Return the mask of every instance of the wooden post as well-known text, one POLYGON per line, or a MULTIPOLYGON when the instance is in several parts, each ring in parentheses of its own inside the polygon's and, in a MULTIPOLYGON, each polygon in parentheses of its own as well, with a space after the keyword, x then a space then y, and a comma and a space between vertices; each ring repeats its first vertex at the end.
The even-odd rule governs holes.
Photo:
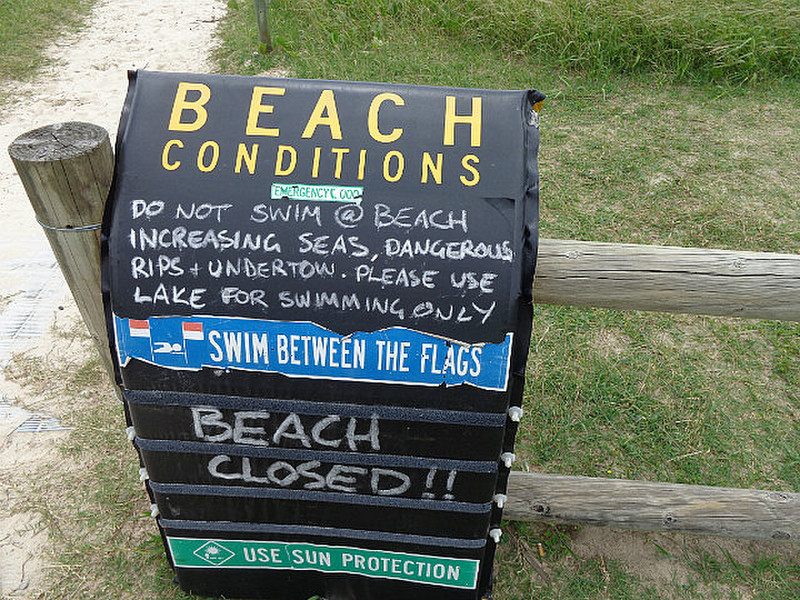
POLYGON ((269 8, 270 0, 254 0, 254 7, 256 19, 258 27, 260 44, 264 44, 265 52, 271 52, 273 48, 272 46, 271 37, 269 17, 269 8))
POLYGON ((107 336, 101 289, 100 248, 100 226, 113 174, 114 160, 108 134, 104 128, 88 123, 70 122, 46 126, 21 135, 9 147, 10 156, 21 179, 37 218, 43 228, 82 316, 93 339, 105 367, 113 381, 114 373, 107 336))
POLYGON ((533 300, 538 304, 549 304, 751 318, 800 321, 800 255, 575 241, 540 239, 533 300))
POLYGON ((639 531, 666 531, 747 539, 797 542, 800 538, 800 494, 792 493, 626 480, 512 472, 509 481, 504 517, 513 520, 604 526, 639 531))

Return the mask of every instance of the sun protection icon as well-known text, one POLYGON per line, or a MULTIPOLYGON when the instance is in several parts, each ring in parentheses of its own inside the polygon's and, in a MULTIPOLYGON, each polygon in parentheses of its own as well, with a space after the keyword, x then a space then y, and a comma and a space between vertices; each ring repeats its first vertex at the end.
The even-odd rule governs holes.
POLYGON ((199 558, 214 566, 220 566, 234 556, 235 556, 235 553, 219 543, 211 540, 193 552, 199 558))

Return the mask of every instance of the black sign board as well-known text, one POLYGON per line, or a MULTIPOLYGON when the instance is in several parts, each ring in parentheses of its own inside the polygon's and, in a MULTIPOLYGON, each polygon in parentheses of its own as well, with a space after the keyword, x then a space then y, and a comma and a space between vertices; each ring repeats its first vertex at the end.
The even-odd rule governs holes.
POLYGON ((490 597, 492 564, 521 400, 531 321, 531 287, 536 254, 538 185, 537 163, 539 93, 145 72, 132 74, 118 139, 115 179, 104 226, 104 271, 108 325, 130 425, 170 560, 182 587, 202 595, 304 599, 317 594, 339 598, 399 598, 476 599, 490 597))

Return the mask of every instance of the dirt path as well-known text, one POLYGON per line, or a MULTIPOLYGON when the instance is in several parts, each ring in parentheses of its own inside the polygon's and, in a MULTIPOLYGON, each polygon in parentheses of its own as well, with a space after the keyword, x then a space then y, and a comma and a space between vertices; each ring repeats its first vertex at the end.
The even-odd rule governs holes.
MULTIPOLYGON (((0 340, 0 370, 8 362, 12 353, 27 351, 45 361, 47 356, 34 350, 51 345, 47 337, 55 318, 74 319, 77 315, 63 279, 5 149, 20 134, 40 126, 65 121, 89 121, 105 127, 114 136, 125 95, 128 69, 198 72, 209 71, 207 59, 216 22, 224 13, 224 3, 219 0, 162 0, 154 3, 137 0, 98 0, 82 32, 55 40, 48 53, 56 62, 31 83, 9 85, 12 97, 0 113, 0 139, 4 149, 0 154, 0 340)), ((43 573, 42 548, 48 537, 31 514, 12 514, 12 481, 32 473, 37 466, 58 460, 55 443, 67 433, 52 422, 43 421, 21 407, 46 412, 39 399, 29 396, 5 379, 0 371, 0 598, 36 598, 43 573), (28 433, 19 426, 33 421, 41 424, 28 433)))
POLYGON ((81 34, 56 40, 48 52, 57 62, 33 82, 11 87, 13 98, 0 114, 0 135, 4 148, 0 155, 0 267, 0 299, 15 296, 10 308, 7 302, 0 302, 5 314, 0 330, 0 362, 7 359, 12 340, 41 335, 43 317, 46 330, 48 318, 37 313, 29 314, 19 306, 19 301, 38 295, 36 303, 58 297, 64 290, 58 286, 60 275, 54 275, 56 282, 45 276, 44 271, 57 272, 44 237, 36 221, 5 149, 14 138, 31 129, 52 123, 74 120, 96 123, 115 133, 126 90, 128 69, 143 68, 155 70, 201 72, 207 70, 206 58, 216 20, 224 13, 224 5, 218 0, 198 0, 191 2, 176 0, 147 3, 131 0, 99 0, 81 34))

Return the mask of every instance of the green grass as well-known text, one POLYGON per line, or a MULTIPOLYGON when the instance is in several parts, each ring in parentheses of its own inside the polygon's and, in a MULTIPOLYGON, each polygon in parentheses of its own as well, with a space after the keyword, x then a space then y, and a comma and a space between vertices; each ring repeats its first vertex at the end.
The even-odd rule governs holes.
POLYGON ((11 79, 28 79, 44 62, 43 51, 49 44, 53 43, 62 32, 68 29, 77 27, 93 3, 93 0, 1 0, 0 5, 0 82, 11 79))
POLYGON ((678 600, 784 600, 797 597, 800 592, 800 566, 789 557, 766 556, 748 544, 696 540, 659 534, 639 535, 612 532, 602 540, 609 546, 598 548, 586 543, 580 548, 572 539, 580 534, 573 528, 561 528, 516 523, 506 525, 510 540, 500 547, 496 564, 495 600, 518 600, 524 598, 535 598, 540 600, 589 599, 652 600, 668 598, 678 600), (541 544, 546 557, 540 558, 536 549, 536 541, 541 544))
MULTIPOLYGON (((652 70, 668 73, 678 79, 724 79, 743 80, 767 77, 797 78, 800 61, 800 9, 795 2, 766 0, 743 2, 713 0, 684 2, 615 0, 556 0, 533 2, 526 0, 465 1, 461 0, 426 0, 407 4, 420 7, 413 11, 453 36, 471 40, 507 53, 521 52, 560 65, 598 73, 637 73, 652 70)), ((392 7, 399 3, 390 1, 383 4, 392 7)))
POLYGON ((797 348, 782 348, 781 344, 795 344, 800 332, 798 324, 761 323, 568 308, 543 308, 537 311, 526 401, 535 415, 524 423, 517 439, 522 468, 565 474, 615 477, 734 487, 798 490, 796 470, 800 433, 797 423, 798 398, 792 380, 796 376, 797 348), (780 374, 781 362, 795 361, 788 380, 780 374))
MULTIPOLYGON (((452 46, 460 43, 487 49, 507 59, 531 58, 548 70, 590 72, 601 76, 658 72, 678 81, 757 81, 765 78, 796 80, 800 77, 800 7, 792 0, 764 0, 734 1, 716 0, 673 2, 662 0, 535 0, 298 0, 291 3, 279 0, 272 4, 275 40, 304 64, 334 54, 365 60, 383 47, 414 46, 435 50, 423 38, 434 35, 452 46), (312 47, 317 58, 303 54, 312 47)), ((247 8, 247 2, 228 2, 233 11, 247 8)), ((437 62, 419 68, 437 70, 437 62)))

